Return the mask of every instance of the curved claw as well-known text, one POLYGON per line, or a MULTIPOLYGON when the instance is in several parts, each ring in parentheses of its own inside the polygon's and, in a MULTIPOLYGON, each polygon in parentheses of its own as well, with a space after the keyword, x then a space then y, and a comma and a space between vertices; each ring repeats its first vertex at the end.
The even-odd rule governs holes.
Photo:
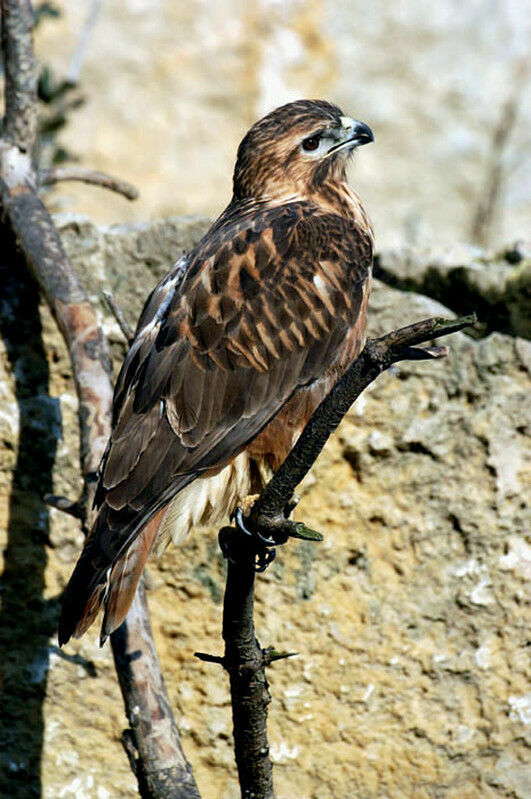
POLYGON ((257 562, 254 570, 258 573, 265 571, 269 565, 273 562, 276 556, 276 548, 268 548, 257 554, 257 562))
POLYGON ((241 508, 237 507, 233 513, 232 518, 238 530, 246 535, 256 539, 262 543, 265 547, 274 547, 277 543, 274 539, 265 537, 258 531, 250 530, 246 527, 244 514, 241 508))
POLYGON ((222 528, 218 534, 218 542, 224 558, 228 560, 232 563, 236 562, 234 558, 230 555, 230 534, 227 528, 222 528))

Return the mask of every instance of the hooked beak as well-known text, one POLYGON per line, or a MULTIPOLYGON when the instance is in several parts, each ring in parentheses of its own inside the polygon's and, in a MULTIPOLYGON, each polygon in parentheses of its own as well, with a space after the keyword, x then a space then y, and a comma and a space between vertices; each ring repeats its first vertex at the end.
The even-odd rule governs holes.
POLYGON ((340 117, 341 127, 338 131, 338 142, 328 150, 328 154, 336 153, 340 150, 345 149, 351 150, 374 141, 374 136, 370 128, 363 122, 347 117, 340 117))

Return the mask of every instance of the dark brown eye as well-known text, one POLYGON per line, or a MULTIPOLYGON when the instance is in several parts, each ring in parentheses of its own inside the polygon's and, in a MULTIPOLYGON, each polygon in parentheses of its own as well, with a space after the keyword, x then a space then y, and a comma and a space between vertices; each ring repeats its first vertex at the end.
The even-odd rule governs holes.
POLYGON ((318 148, 320 140, 320 135, 315 135, 303 140, 302 145, 303 150, 308 151, 314 151, 318 148))

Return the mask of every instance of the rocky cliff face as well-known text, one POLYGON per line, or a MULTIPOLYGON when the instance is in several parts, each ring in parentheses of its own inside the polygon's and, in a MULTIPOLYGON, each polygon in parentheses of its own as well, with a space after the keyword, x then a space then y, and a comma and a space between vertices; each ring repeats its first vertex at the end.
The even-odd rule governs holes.
MULTIPOLYGON (((478 203, 489 193, 489 180, 498 165, 502 171, 501 197, 489 227, 490 243, 527 234, 531 212, 529 140, 531 121, 531 80, 521 77, 529 53, 528 0, 488 0, 435 2, 364 0, 218 0, 214 3, 165 0, 124 0, 99 4, 99 13, 82 60, 81 91, 86 102, 72 114, 58 141, 84 165, 118 175, 141 189, 140 201, 130 205, 114 194, 74 183, 61 183, 48 199, 56 209, 82 211, 98 221, 133 221, 186 213, 218 214, 230 198, 232 169, 239 140, 254 121, 277 105, 304 97, 320 97, 337 102, 347 114, 369 123, 377 141, 356 158, 352 176, 375 225, 379 246, 460 240, 469 237, 478 203), (504 119, 510 134, 498 149, 492 142, 504 119), (514 101, 517 115, 512 128, 506 103, 514 101)), ((37 55, 61 79, 67 71, 92 4, 75 0, 53 0, 62 16, 44 21, 37 30, 37 55)))
MULTIPOLYGON (((433 799, 495 799, 531 796, 529 761, 531 711, 528 642, 531 547, 525 525, 525 486, 529 487, 529 342, 512 334, 524 329, 491 323, 492 333, 478 341, 459 333, 451 339, 451 356, 442 363, 407 363, 383 375, 357 402, 307 479, 297 514, 326 535, 322 545, 289 542, 257 584, 257 629, 261 643, 300 654, 269 669, 271 687, 270 736, 279 799, 433 799)), ((0 364, 0 520, 3 563, 1 638, 5 695, 0 723, 1 795, 95 799, 136 796, 136 785, 119 742, 125 720, 108 647, 98 648, 96 630, 60 652, 54 637, 58 600, 83 541, 76 522, 42 506, 41 495, 49 490, 75 497, 79 487, 76 403, 66 350, 52 320, 19 269, 13 277, 3 265, 0 364)), ((213 529, 209 535, 197 535, 149 566, 149 599, 160 656, 186 749, 205 799, 236 799, 238 794, 231 745, 231 721, 227 680, 219 668, 194 660, 195 650, 219 653, 224 566, 213 529)), ((125 346, 117 326, 100 303, 102 288, 110 288, 132 324, 153 282, 204 232, 206 220, 197 218, 117 228, 97 228, 84 219, 60 219, 62 239, 99 306, 117 368, 125 346)), ((447 312, 435 299, 375 282, 371 303, 370 334, 378 334, 428 316, 447 312)), ((484 254, 479 268, 476 255, 459 259, 488 282, 490 269, 500 268, 484 254)), ((388 254, 380 260, 385 280, 403 256, 388 254)), ((463 309, 460 291, 443 295, 450 307, 463 309)), ((426 268, 438 260, 416 252, 408 257, 426 268)), ((517 267, 520 276, 529 265, 524 252, 517 267)))

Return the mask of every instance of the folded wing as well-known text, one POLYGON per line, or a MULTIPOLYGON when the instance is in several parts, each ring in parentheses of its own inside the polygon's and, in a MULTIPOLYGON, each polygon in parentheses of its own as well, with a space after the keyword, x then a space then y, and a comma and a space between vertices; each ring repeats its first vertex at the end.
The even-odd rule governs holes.
POLYGON ((242 214, 229 210, 188 257, 184 277, 182 262, 158 285, 146 304, 133 343, 120 372, 115 391, 113 431, 100 470, 96 501, 99 514, 66 592, 60 632, 63 641, 88 625, 104 597, 107 574, 123 557, 143 529, 177 492, 198 476, 224 465, 256 437, 296 390, 318 378, 332 364, 349 329, 355 323, 372 257, 370 239, 337 214, 324 214, 307 202, 295 202, 274 208, 249 207, 242 214))

